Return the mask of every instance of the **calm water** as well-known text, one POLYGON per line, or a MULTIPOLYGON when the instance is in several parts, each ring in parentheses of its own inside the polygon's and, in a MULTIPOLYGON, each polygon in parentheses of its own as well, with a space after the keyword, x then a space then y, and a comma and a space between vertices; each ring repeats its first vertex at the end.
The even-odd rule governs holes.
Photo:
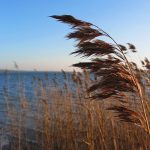
MULTIPOLYGON (((59 85, 59 86, 63 86, 64 80, 64 74, 61 72, 2 72, 1 70, 0 75, 0 128, 5 126, 9 124, 8 121, 9 123, 7 108, 7 100, 8 100, 17 106, 18 103, 19 105, 19 99, 24 96, 25 97, 29 100, 31 104, 34 104, 36 100, 34 93, 35 88, 38 87, 39 83, 46 87, 53 87, 56 80, 59 85)), ((2 143, 2 145, 6 145, 8 143, 5 136, 3 136, 5 137, 0 139, 0 143, 2 143)), ((32 124, 27 124, 27 128, 31 129, 33 125, 33 123, 32 118, 29 118, 28 122, 32 124)), ((67 73, 67 77, 70 78, 71 78, 71 73, 67 73)), ((70 83, 71 85, 69 86, 73 87, 72 83, 70 83)), ((150 91, 149 88, 148 91, 150 91)), ((31 112, 28 113, 31 114, 31 112)))
MULTIPOLYGON (((64 80, 64 74, 61 72, 36 72, 38 71, 32 72, 21 72, 17 71, 17 72, 0 71, 0 129, 3 128, 5 132, 6 129, 7 131, 7 127, 9 127, 8 107, 11 104, 15 105, 15 111, 20 108, 19 102, 20 98, 24 97, 28 100, 32 107, 32 103, 33 105, 33 110, 34 108, 34 104, 37 99, 35 98, 35 94, 34 92, 37 87, 38 89, 39 84, 46 87, 52 87, 56 85, 56 81, 59 86, 63 86, 64 80), (9 102, 9 105, 6 104, 9 102)), ((29 134, 31 131, 33 127, 34 129, 34 121, 32 117, 32 112, 28 112, 29 117, 27 119, 27 124, 24 126, 29 130, 29 134)), ((6 135, 4 135, 8 133, 2 134, 0 132, 0 145, 3 146, 8 144, 9 143, 6 135)), ((71 73, 66 73, 67 77, 70 78, 71 78, 71 73)), ((18 122, 16 122, 16 125, 18 125, 18 122)))
MULTIPOLYGON (((34 97, 34 93, 35 87, 37 87, 40 81, 40 84, 41 82, 43 86, 52 86, 52 88, 54 84, 54 80, 57 80, 57 82, 59 85, 63 85, 64 77, 63 73, 61 72, 0 72, 0 126, 4 125, 6 123, 7 117, 7 104, 6 106, 7 99, 9 96, 9 101, 14 103, 17 105, 19 98, 24 96, 28 99, 29 99, 31 103, 33 103, 35 99, 34 97)), ((70 73, 67 73, 67 76, 70 76, 70 73)))

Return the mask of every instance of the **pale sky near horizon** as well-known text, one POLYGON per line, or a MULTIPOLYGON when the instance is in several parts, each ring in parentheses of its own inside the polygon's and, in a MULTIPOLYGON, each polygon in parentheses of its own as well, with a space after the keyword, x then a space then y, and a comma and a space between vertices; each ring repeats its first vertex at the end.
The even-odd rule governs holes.
POLYGON ((62 69, 66 70, 73 70, 71 64, 75 63, 82 60, 73 56, 68 55, 74 50, 73 44, 75 45, 74 41, 70 40, 67 40, 64 38, 67 33, 71 31, 69 26, 68 26, 48 17, 52 15, 60 15, 69 14, 74 16, 80 19, 91 22, 102 28, 107 32, 113 37, 115 38, 118 43, 124 44, 129 42, 135 44, 137 48, 138 52, 134 58, 137 62, 140 58, 143 59, 146 55, 150 60, 150 0, 89 0, 54 0, 56 1, 48 0, 0 0, 0 57, 0 69, 14 69, 14 61, 19 65, 20 70, 47 70, 49 71, 54 70, 58 71, 62 69))

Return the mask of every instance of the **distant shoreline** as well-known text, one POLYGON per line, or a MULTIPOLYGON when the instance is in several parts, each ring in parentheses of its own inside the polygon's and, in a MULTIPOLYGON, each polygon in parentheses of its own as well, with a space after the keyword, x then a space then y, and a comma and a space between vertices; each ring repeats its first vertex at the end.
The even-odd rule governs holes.
MULTIPOLYGON (((0 70, 0 73, 10 73, 23 72, 23 73, 26 72, 33 72, 46 73, 50 73, 48 72, 52 73, 52 72, 56 73, 54 72, 59 73, 63 71, 59 70, 61 71, 46 71, 32 70, 9 70, 5 69, 7 70, 0 70)), ((66 73, 70 73, 74 71, 65 71, 66 73)))

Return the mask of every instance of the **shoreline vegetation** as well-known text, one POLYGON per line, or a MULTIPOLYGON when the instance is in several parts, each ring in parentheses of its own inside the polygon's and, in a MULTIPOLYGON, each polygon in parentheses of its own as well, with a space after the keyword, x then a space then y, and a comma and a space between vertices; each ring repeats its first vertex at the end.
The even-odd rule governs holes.
MULTIPOLYGON (((9 119, 6 126, 1 130, 1 137, 4 137, 5 141, 7 138, 10 144, 3 146, 3 149, 10 149, 14 150, 19 149, 41 150, 58 149, 71 149, 75 150, 82 149, 91 149, 91 146, 96 150, 103 149, 120 149, 124 150, 133 149, 145 149, 149 150, 150 147, 149 142, 149 136, 143 129, 136 125, 128 123, 121 122, 114 117, 114 113, 108 110, 107 111, 107 107, 112 106, 112 99, 107 99, 107 101, 92 100, 87 97, 89 93, 86 93, 87 85, 92 83, 94 79, 89 78, 90 74, 86 71, 82 73, 73 72, 72 74, 65 74, 62 71, 63 77, 63 85, 60 85, 56 77, 54 80, 50 79, 42 79, 36 78, 33 82, 39 84, 33 84, 34 88, 34 97, 31 99, 26 96, 27 93, 22 90, 24 86, 18 83, 19 90, 18 92, 17 101, 12 101, 11 92, 10 94, 5 91, 5 100, 7 104, 7 108, 8 112, 7 116, 9 119), (47 85, 43 84, 46 80, 47 85), (91 142, 93 145, 90 145, 91 142)), ((131 103, 128 105, 135 107, 136 111, 140 106, 133 95, 130 96, 126 95, 130 98, 131 103), (133 105, 132 101, 134 101, 134 105, 133 105)))
MULTIPOLYGON (((34 77, 34 80, 32 84, 32 98, 27 96, 27 92, 24 88, 24 84, 18 73, 17 92, 16 96, 17 100, 13 101, 12 94, 7 81, 3 91, 6 107, 7 124, 1 128, 1 146, 0 150, 150 150, 150 96, 147 89, 150 89, 150 62, 146 57, 144 61, 141 61, 143 68, 139 69, 137 65, 133 62, 129 62, 126 53, 136 53, 136 47, 132 44, 128 43, 127 46, 118 44, 111 36, 101 29, 91 23, 77 19, 70 15, 56 16, 50 16, 64 23, 71 25, 73 32, 67 35, 68 39, 77 39, 76 50, 70 54, 73 54, 84 57, 88 59, 88 61, 74 64, 73 66, 81 68, 82 72, 73 71, 68 73, 62 70, 62 78, 58 80, 57 75, 52 79, 48 78, 47 74, 45 74, 45 78, 34 77), (108 43, 99 39, 97 39, 102 36, 105 36, 111 39, 114 43, 108 43)), ((45 71, 41 73, 47 73, 45 71)))

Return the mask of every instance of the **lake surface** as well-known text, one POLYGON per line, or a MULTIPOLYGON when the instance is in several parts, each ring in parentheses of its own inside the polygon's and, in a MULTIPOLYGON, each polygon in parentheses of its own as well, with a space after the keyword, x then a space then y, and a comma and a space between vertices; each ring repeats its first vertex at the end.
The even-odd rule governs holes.
MULTIPOLYGON (((38 71, 29 72, 9 71, 1 71, 0 74, 0 128, 3 128, 9 126, 8 109, 7 103, 8 101, 11 102, 17 106, 18 104, 18 110, 20 106, 19 103, 20 96, 21 97, 25 97, 29 100, 31 105, 33 104, 33 108, 34 110, 34 105, 36 100, 34 91, 39 84, 42 84, 42 86, 53 88, 57 83, 60 87, 62 86, 63 88, 65 75, 61 72, 36 72, 38 71)), ((32 126, 34 126, 34 122, 32 117, 29 117, 27 128, 28 128, 30 133, 31 133, 32 126)), ((4 143, 8 143, 6 138, 1 136, 0 143, 3 145, 7 145, 4 143)), ((73 83, 71 82, 71 73, 66 73, 67 76, 70 80, 69 79, 70 87, 74 88, 73 87, 73 83)), ((30 116, 31 114, 31 112, 27 112, 29 113, 30 116)), ((16 122, 16 126, 17 124, 19 122, 16 122)), ((150 91, 150 89, 147 90, 150 91)))
MULTIPOLYGON (((19 109, 20 105, 18 104, 20 104, 19 100, 23 97, 26 97, 31 105, 31 107, 33 103, 33 108, 34 110, 34 105, 36 100, 38 100, 35 97, 35 88, 39 88, 38 87, 40 83, 43 87, 48 87, 53 88, 57 83, 59 86, 63 86, 64 80, 64 74, 61 72, 40 72, 34 71, 30 72, 20 71, 0 71, 0 129, 4 128, 4 133, 6 129, 7 131, 7 127, 11 126, 11 124, 9 124, 9 110, 8 106, 10 107, 11 105, 9 104, 15 105, 15 109, 19 109)), ((32 129, 34 121, 32 117, 30 117, 29 117, 27 123, 27 127, 29 130, 32 129)), ((0 133, 1 137, 0 142, 1 145, 6 145, 8 142, 6 136, 0 133)), ((71 73, 66 73, 67 77, 71 77, 71 73)), ((32 116, 32 112, 28 112, 28 115, 30 116, 31 115, 32 116)), ((17 126, 18 124, 18 122, 14 122, 16 123, 17 126)))
MULTIPOLYGON (((53 87, 54 86, 54 82, 56 82, 56 80, 59 85, 63 85, 64 77, 63 73, 61 72, 36 72, 38 71, 33 72, 29 72, 9 71, 11 72, 5 71, 1 71, 0 74, 0 126, 2 126, 6 123, 7 119, 7 101, 11 101, 17 105, 19 98, 24 96, 32 102, 30 103, 33 103, 35 99, 34 98, 34 93, 35 87, 37 87, 39 83, 40 82, 41 82, 43 86, 49 86, 53 87)), ((69 75, 70 77, 71 73, 67 73, 66 73, 68 77, 69 75)))

